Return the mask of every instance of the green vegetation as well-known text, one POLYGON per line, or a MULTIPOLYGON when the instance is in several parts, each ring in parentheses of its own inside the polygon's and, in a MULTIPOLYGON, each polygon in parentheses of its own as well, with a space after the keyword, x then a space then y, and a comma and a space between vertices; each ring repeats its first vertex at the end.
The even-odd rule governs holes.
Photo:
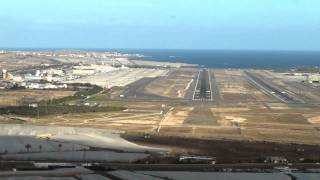
POLYGON ((90 101, 95 102, 103 102, 107 100, 108 99, 110 99, 110 94, 100 94, 95 96, 91 98, 90 97, 90 101))
POLYGON ((119 111, 126 109, 123 107, 101 107, 81 106, 59 105, 61 106, 41 106, 37 107, 21 106, 12 106, 4 107, 0 108, 0 114, 13 114, 20 115, 37 117, 38 116, 43 116, 60 114, 79 113, 98 112, 119 111))
POLYGON ((103 89, 103 88, 99 86, 88 84, 80 84, 76 83, 78 84, 73 84, 69 85, 69 89, 74 90, 72 91, 77 91, 73 96, 69 96, 61 98, 44 101, 42 101, 38 104, 45 105, 54 105, 63 104, 66 102, 70 101, 79 100, 87 98, 87 97, 98 93, 104 90, 103 89))
POLYGON ((284 68, 274 69, 274 72, 281 73, 319 73, 320 71, 320 67, 315 66, 311 67, 305 66, 300 66, 302 67, 298 67, 287 69, 289 68, 284 68))
POLYGON ((9 117, 3 116, 0 118, 0 123, 9 124, 23 124, 25 121, 21 119, 13 117, 9 117))
POLYGON ((86 100, 91 99, 89 98, 96 99, 102 99, 101 95, 105 97, 109 95, 102 87, 94 85, 88 84, 69 84, 69 89, 77 92, 73 96, 69 96, 61 98, 48 100, 44 100, 39 102, 37 101, 27 101, 30 103, 24 103, 20 106, 16 106, 0 107, 0 114, 6 115, 9 114, 14 114, 18 115, 35 117, 42 116, 62 114, 77 113, 100 112, 115 111, 119 111, 127 109, 123 107, 103 106, 97 106, 95 102, 95 106, 90 106, 80 105, 86 100), (67 105, 71 101, 76 101, 80 99, 80 103, 77 105, 67 105), (39 107, 30 106, 28 104, 35 104, 39 107))
POLYGON ((298 67, 293 70, 294 72, 307 73, 319 73, 320 71, 319 67, 298 67))

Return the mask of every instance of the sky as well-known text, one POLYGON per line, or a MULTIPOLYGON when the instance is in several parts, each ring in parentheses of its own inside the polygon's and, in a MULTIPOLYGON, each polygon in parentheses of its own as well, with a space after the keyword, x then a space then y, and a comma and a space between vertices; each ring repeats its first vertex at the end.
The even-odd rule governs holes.
POLYGON ((102 48, 147 49, 198 49, 275 50, 320 50, 320 0, 315 0, 0 0, 0 47, 19 48, 102 48))

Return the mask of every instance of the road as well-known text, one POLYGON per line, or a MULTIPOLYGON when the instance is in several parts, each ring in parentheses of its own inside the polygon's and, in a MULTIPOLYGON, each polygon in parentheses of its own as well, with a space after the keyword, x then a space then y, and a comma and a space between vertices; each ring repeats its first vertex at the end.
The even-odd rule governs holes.
MULTIPOLYGON (((100 163, 99 165, 100 167, 104 167, 106 169, 118 169, 134 171, 137 170, 148 171, 146 170, 157 171, 169 171, 167 170, 174 171, 200 171, 211 172, 220 171, 224 169, 242 169, 245 171, 249 169, 255 170, 258 172, 264 169, 268 169, 275 170, 275 168, 283 167, 287 167, 295 169, 314 168, 319 168, 320 166, 319 164, 311 163, 299 163, 290 165, 286 164, 259 163, 249 163, 227 164, 130 164, 104 163, 100 163)), ((282 171, 279 168, 278 171, 282 171)))
MULTIPOLYGON (((140 170, 144 171, 146 170, 161 171, 165 171, 169 170, 173 171, 196 171, 213 172, 228 168, 235 169, 242 169, 245 171, 249 169, 255 170, 257 171, 265 169, 271 169, 276 170, 273 168, 282 167, 286 167, 298 169, 320 169, 320 163, 293 163, 289 164, 259 163, 240 163, 218 164, 173 164, 163 163, 155 164, 117 163, 109 163, 95 162, 94 166, 89 166, 89 169, 97 170, 98 169, 113 169, 132 170, 132 171, 136 170, 140 170)), ((2 160, 0 163, 0 170, 8 170, 14 168, 28 170, 28 169, 37 170, 33 163, 52 163, 57 164, 55 168, 66 168, 66 164, 70 164, 70 167, 75 166, 82 166, 86 167, 87 161, 79 161, 75 162, 69 161, 48 161, 50 160, 44 161, 8 161, 2 160), (59 162, 61 164, 59 167, 59 162)), ((40 168, 39 170, 44 170, 40 168)))

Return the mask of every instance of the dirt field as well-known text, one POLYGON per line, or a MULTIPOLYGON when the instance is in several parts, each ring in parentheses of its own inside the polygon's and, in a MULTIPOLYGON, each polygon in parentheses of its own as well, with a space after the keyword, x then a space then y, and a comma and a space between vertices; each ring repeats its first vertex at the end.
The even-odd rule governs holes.
POLYGON ((242 70, 235 70, 215 69, 214 72, 216 80, 222 100, 227 101, 241 102, 258 101, 271 101, 273 98, 266 94, 262 91, 252 86, 245 77, 245 76, 242 70))
POLYGON ((191 112, 190 112, 188 117, 185 119, 184 124, 195 125, 205 125, 212 126, 217 124, 216 118, 215 118, 213 113, 212 113, 208 107, 203 107, 199 106, 201 107, 194 107, 191 112))
POLYGON ((33 66, 31 65, 50 64, 55 63, 57 62, 44 58, 35 57, 18 55, 11 53, 9 54, 0 54, 0 69, 4 68, 8 70, 13 70, 27 68, 33 66))
POLYGON ((129 109, 123 111, 91 113, 79 114, 69 114, 53 116, 41 117, 39 119, 35 118, 21 118, 29 123, 41 125, 58 125, 69 126, 86 127, 90 127, 108 129, 113 129, 126 131, 143 132, 154 132, 163 116, 164 115, 160 114, 161 110, 166 109, 161 107, 163 103, 134 102, 112 101, 105 101, 105 104, 102 104, 100 98, 99 104, 113 106, 124 106, 129 109))
POLYGON ((169 72, 168 76, 163 77, 159 78, 148 85, 145 89, 146 92, 152 94, 160 96, 168 97, 173 98, 184 98, 186 95, 187 90, 190 88, 191 83, 193 83, 194 79, 197 74, 198 70, 189 68, 185 69, 173 70, 169 72))
POLYGON ((206 107, 182 106, 176 105, 173 107, 170 106, 165 108, 165 113, 161 114, 159 108, 148 109, 145 102, 140 105, 135 106, 132 104, 128 110, 119 112, 97 113, 77 114, 73 114, 45 117, 38 119, 23 119, 30 123, 44 125, 63 125, 84 127, 109 128, 124 131, 130 133, 139 132, 144 133, 170 135, 174 137, 185 137, 205 139, 227 139, 234 140, 263 141, 285 143, 312 144, 320 144, 320 134, 319 130, 320 124, 320 109, 308 109, 310 110, 296 108, 276 109, 268 109, 263 107, 257 106, 238 105, 233 107, 206 107), (158 133, 159 126, 161 126, 158 133))
POLYGON ((6 106, 19 105, 25 98, 29 99, 33 99, 37 101, 63 97, 72 95, 76 92, 70 91, 65 91, 41 90, 13 90, 15 91, 0 90, 0 106, 6 106))
POLYGON ((176 108, 168 112, 164 119, 162 123, 163 126, 181 126, 187 118, 192 110, 193 110, 193 107, 179 107, 181 108, 176 108))

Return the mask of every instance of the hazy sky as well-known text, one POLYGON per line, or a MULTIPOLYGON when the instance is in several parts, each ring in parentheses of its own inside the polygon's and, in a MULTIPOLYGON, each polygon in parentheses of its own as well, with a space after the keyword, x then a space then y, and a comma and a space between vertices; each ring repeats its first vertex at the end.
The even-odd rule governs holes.
POLYGON ((247 49, 298 50, 320 50, 320 0, 315 0, 0 0, 0 47, 21 47, 86 48, 151 48, 174 49, 247 49))

